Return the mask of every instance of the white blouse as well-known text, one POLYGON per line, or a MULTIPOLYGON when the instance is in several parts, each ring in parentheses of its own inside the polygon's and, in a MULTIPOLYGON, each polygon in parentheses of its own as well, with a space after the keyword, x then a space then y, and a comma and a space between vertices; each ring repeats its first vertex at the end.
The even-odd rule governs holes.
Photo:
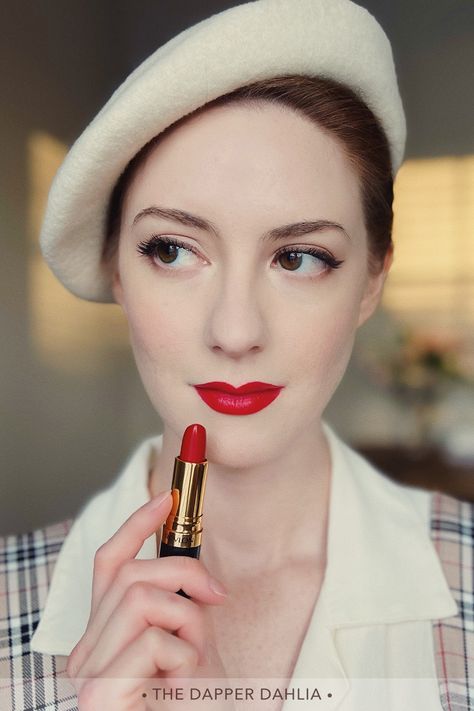
MULTIPOLYGON (((322 586, 290 682, 265 681, 259 689, 255 679, 248 680, 254 688, 254 699, 285 698, 284 711, 311 709, 350 711, 442 711, 434 657, 432 620, 458 615, 457 605, 450 591, 429 533, 430 492, 398 484, 391 480, 340 439, 329 424, 322 421, 330 448, 332 469, 328 525, 327 564, 322 586)), ((68 656, 85 631, 90 612, 94 555, 99 546, 109 539, 129 516, 149 499, 148 476, 155 450, 160 451, 163 439, 160 435, 147 438, 137 447, 112 485, 95 495, 80 511, 62 546, 53 574, 44 611, 31 643, 32 650, 41 653, 68 656)), ((150 535, 136 557, 140 559, 156 558, 156 538, 150 535)))

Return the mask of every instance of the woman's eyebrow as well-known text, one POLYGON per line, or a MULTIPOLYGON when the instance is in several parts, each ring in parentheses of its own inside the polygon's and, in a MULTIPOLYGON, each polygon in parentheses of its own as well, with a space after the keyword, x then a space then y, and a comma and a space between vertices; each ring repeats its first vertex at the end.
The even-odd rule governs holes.
MULTIPOLYGON (((219 239, 220 236, 217 227, 210 221, 180 209, 154 206, 150 206, 139 211, 133 220, 132 227, 140 220, 147 216, 160 217, 169 220, 175 221, 183 225, 197 228, 212 234, 219 239)), ((289 238, 330 229, 336 229, 340 231, 349 239, 351 238, 342 225, 333 221, 322 219, 308 221, 303 221, 286 225, 271 229, 262 236, 262 241, 277 241, 289 238)))

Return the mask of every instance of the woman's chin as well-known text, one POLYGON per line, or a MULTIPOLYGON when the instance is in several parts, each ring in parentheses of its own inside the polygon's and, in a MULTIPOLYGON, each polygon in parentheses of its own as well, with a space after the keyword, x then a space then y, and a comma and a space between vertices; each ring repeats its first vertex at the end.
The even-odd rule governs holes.
POLYGON ((274 437, 271 438, 256 434, 243 437, 221 434, 217 432, 212 433, 207 430, 207 458, 210 463, 224 468, 241 469, 250 469, 267 464, 278 457, 278 443, 274 437))

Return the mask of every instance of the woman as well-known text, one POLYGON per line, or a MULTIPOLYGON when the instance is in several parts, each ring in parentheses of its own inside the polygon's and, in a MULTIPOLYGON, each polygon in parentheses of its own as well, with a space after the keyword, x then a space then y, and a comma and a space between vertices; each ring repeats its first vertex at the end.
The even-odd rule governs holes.
POLYGON ((393 179, 404 155, 405 126, 389 42, 372 15, 348 0, 258 0, 216 15, 181 34, 156 52, 128 78, 72 148, 52 188, 41 239, 44 257, 59 279, 81 299, 119 303, 127 318, 133 352, 146 392, 164 423, 163 435, 142 441, 113 486, 94 497, 71 525, 49 531, 56 543, 47 598, 37 604, 41 620, 26 648, 35 670, 19 669, 18 641, 9 640, 13 681, 4 708, 57 708, 99 709, 198 708, 248 708, 469 709, 469 661, 474 643, 464 624, 464 589, 457 590, 441 546, 453 546, 473 512, 452 498, 396 485, 341 441, 322 416, 347 367, 357 330, 376 310, 394 253, 391 240, 393 179), (204 541, 200 560, 173 557, 157 559, 155 535, 171 510, 170 478, 183 431, 192 421, 204 424, 208 435, 204 541), (221 380, 235 388, 251 381, 279 387, 278 397, 266 407, 246 416, 208 406, 198 385, 221 380), (454 526, 449 543, 438 534, 446 519, 454 526))

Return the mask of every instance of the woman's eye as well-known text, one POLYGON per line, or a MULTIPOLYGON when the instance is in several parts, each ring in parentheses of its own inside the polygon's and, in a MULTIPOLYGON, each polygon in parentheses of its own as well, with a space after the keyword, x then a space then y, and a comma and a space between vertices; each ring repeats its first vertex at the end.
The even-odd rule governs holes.
POLYGON ((316 248, 304 248, 292 247, 288 249, 281 250, 277 253, 276 258, 286 271, 293 271, 304 274, 306 270, 299 268, 303 265, 307 265, 311 274, 316 264, 324 267, 321 271, 327 271, 338 268, 342 264, 344 260, 337 260, 331 255, 323 250, 316 248))
POLYGON ((177 264, 185 267, 187 261, 190 261, 191 255, 197 256, 193 250, 177 240, 173 238, 155 236, 146 241, 140 242, 137 248, 138 252, 156 263, 158 261, 160 264, 167 265, 177 264), (179 259, 181 256, 181 262, 179 259))

